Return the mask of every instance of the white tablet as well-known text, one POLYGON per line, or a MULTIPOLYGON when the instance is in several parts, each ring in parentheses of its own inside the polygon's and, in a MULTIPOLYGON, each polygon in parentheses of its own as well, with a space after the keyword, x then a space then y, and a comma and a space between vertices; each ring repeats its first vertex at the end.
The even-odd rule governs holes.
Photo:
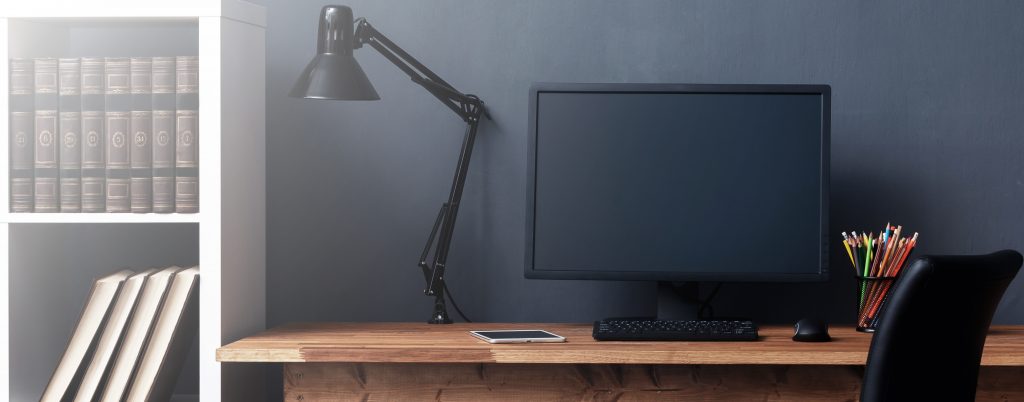
POLYGON ((522 343, 545 342, 565 342, 565 338, 561 336, 542 330, 492 330, 488 331, 469 331, 473 336, 490 343, 522 343))

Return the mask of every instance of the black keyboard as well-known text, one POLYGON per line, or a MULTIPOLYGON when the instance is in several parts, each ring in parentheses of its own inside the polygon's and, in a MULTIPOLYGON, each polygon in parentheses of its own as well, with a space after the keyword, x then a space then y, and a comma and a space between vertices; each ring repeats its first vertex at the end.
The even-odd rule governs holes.
POLYGON ((717 341, 754 341, 758 339, 757 327, 752 321, 742 320, 682 320, 678 321, 662 320, 632 320, 608 319, 594 322, 593 331, 593 339, 601 341, 717 341))

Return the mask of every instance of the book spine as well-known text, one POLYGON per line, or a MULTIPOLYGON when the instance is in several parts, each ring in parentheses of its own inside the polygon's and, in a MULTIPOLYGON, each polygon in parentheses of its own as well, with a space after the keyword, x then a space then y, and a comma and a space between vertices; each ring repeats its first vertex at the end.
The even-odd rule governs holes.
POLYGON ((105 58, 104 68, 105 76, 105 107, 106 177, 106 211, 111 213, 130 212, 130 168, 129 164, 130 148, 128 135, 130 131, 130 87, 129 58, 105 58))
POLYGON ((153 212, 162 213, 171 213, 175 211, 174 199, 175 195, 175 138, 176 134, 175 125, 175 57, 153 57, 152 62, 152 102, 153 110, 152 145, 153 149, 152 158, 152 180, 153 212))
POLYGON ((60 212, 81 212, 81 128, 80 61, 76 58, 63 58, 58 60, 59 84, 59 117, 60 131, 59 158, 60 162, 59 183, 60 212))
POLYGON ((34 140, 34 122, 33 118, 34 100, 34 65, 32 59, 16 58, 10 61, 9 101, 10 119, 9 123, 10 171, 10 212, 32 212, 34 208, 33 170, 34 140))
POLYGON ((152 140, 152 60, 148 57, 134 57, 130 59, 131 104, 130 134, 131 132, 130 167, 131 172, 130 183, 130 208, 133 213, 147 213, 152 212, 153 201, 152 162, 153 145, 152 140))
POLYGON ((176 60, 176 138, 175 161, 175 211, 179 213, 194 213, 199 211, 198 160, 198 58, 194 56, 179 56, 176 60))
POLYGON ((104 60, 100 58, 82 58, 80 62, 81 66, 81 123, 82 143, 81 148, 82 212, 105 212, 105 146, 104 111, 105 107, 104 90, 104 60))
POLYGON ((34 176, 34 211, 42 213, 59 212, 58 196, 58 152, 59 148, 57 144, 58 122, 58 83, 57 58, 35 58, 34 63, 34 91, 35 95, 34 132, 34 176))

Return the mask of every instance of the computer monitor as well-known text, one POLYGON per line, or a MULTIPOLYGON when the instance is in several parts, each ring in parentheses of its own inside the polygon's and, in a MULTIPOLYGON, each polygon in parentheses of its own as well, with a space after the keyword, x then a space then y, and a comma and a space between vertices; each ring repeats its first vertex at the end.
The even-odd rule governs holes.
POLYGON ((536 84, 530 89, 525 274, 527 278, 713 282, 822 281, 828 277, 828 234, 830 89, 828 85, 572 84, 536 84))

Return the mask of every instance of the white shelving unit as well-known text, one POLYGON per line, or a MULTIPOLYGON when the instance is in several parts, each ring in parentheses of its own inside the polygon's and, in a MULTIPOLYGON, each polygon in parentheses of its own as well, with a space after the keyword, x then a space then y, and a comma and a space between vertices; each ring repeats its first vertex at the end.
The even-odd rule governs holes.
POLYGON ((200 325, 196 361, 187 363, 177 388, 190 388, 203 401, 263 400, 261 368, 224 366, 214 360, 217 347, 265 328, 265 8, 239 0, 19 0, 0 3, 0 209, 0 400, 38 400, 73 327, 93 279, 122 267, 199 264, 201 268, 200 297, 200 325), (59 214, 9 213, 8 59, 14 57, 167 56, 199 55, 199 88, 200 214, 59 214))

